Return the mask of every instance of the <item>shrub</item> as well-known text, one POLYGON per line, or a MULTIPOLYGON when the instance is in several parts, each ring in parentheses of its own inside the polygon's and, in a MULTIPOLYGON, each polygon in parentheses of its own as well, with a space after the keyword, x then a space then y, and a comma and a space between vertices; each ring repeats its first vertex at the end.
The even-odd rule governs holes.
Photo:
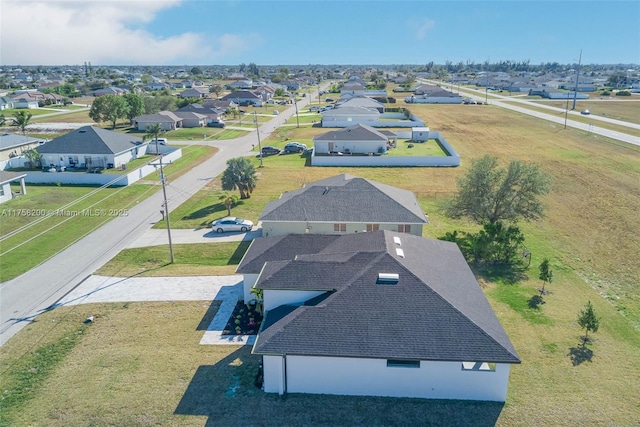
POLYGON ((616 94, 616 96, 631 96, 631 92, 627 90, 621 90, 623 91, 618 91, 616 94))

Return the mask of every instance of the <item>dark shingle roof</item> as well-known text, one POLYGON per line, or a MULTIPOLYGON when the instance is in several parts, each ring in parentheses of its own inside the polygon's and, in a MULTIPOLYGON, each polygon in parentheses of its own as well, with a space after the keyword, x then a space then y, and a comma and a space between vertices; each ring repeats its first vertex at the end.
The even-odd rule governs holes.
POLYGON ((268 312, 254 347, 254 353, 425 360, 472 361, 519 363, 519 358, 457 246, 453 243, 386 231, 342 235, 315 257, 308 256, 266 265, 255 286, 260 289, 327 290, 301 307, 282 306, 268 312), (377 284, 378 273, 396 273, 399 278, 398 284, 377 284), (343 261, 323 261, 323 257, 332 253, 343 253, 343 261), (400 257, 395 248, 402 248, 405 253, 400 257), (400 246, 394 241, 400 238, 400 246))
POLYGON ((370 126, 361 124, 357 124, 340 130, 330 131, 314 136, 312 141, 334 141, 338 140, 343 141, 378 141, 386 144, 388 141, 388 136, 370 126))
POLYGON ((138 145, 143 144, 141 138, 117 132, 107 130, 90 126, 83 126, 67 134, 54 139, 50 141, 38 148, 39 154, 117 154, 130 149, 138 145))
POLYGON ((283 194, 279 199, 268 203, 260 217, 260 221, 302 221, 384 223, 426 223, 425 215, 412 192, 377 182, 344 174, 307 184, 304 188, 283 194))

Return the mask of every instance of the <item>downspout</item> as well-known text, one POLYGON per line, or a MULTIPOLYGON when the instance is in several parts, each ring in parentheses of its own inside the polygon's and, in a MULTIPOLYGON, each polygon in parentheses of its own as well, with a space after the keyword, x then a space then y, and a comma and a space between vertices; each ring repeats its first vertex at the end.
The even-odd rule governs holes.
POLYGON ((287 382, 286 361, 286 354, 282 356, 282 391, 281 395, 283 395, 287 393, 287 382))

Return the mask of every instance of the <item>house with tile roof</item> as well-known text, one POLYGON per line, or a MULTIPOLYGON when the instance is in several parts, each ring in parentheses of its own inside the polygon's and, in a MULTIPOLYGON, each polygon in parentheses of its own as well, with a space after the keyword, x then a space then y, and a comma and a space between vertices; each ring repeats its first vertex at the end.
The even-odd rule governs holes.
POLYGON ((101 168, 99 169, 116 168, 146 154, 148 142, 143 142, 141 138, 117 132, 91 126, 84 126, 64 135, 54 139, 39 147, 38 151, 42 156, 42 164, 58 167, 88 169, 101 168))
POLYGON ((415 196, 412 192, 378 182, 346 174, 336 176, 306 184, 303 188, 282 194, 279 199, 268 203, 258 219, 262 222, 264 236, 272 236, 301 233, 320 234, 338 234, 353 233, 385 229, 418 235, 422 235, 422 227, 428 222, 415 196))
POLYGON ((339 235, 294 235, 259 238, 253 241, 237 271, 259 271, 254 288, 262 293, 265 316, 251 352, 262 356, 264 392, 273 393, 301 393, 505 401, 511 364, 521 363, 519 357, 456 244, 387 230, 373 232, 339 235))

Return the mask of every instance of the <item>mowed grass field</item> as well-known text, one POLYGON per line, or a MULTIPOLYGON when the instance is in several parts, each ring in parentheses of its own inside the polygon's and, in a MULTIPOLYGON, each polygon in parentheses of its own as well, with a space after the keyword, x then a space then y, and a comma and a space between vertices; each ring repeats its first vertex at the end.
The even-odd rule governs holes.
MULTIPOLYGON (((514 158, 538 164, 554 178, 553 192, 545 197, 548 218, 536 223, 520 223, 534 258, 525 278, 515 283, 479 272, 477 278, 523 361, 512 367, 507 404, 350 397, 290 395, 285 398, 264 394, 252 386, 258 362, 247 347, 198 345, 203 331, 217 307, 207 302, 106 304, 59 308, 41 316, 0 349, 1 379, 5 391, 20 383, 32 395, 7 410, 13 425, 368 425, 571 426, 580 425, 633 426, 640 422, 640 304, 638 284, 640 264, 635 260, 640 249, 640 222, 636 221, 640 205, 640 149, 611 143, 605 139, 488 106, 410 106, 433 129, 443 133, 464 159, 459 168, 305 168, 306 158, 295 155, 267 157, 259 173, 258 186, 251 198, 233 209, 233 214, 255 220, 268 201, 312 181, 345 172, 414 191, 430 220, 425 237, 438 237, 451 230, 477 230, 477 226, 465 221, 454 221, 442 215, 442 207, 456 190, 456 180, 466 172, 471 160, 484 154, 495 155, 505 163, 514 158), (576 314, 591 299, 602 325, 591 343, 582 348, 576 314), (527 303, 540 286, 536 268, 544 257, 550 257, 554 276, 544 305, 531 309, 527 303), (47 349, 65 354, 52 369, 39 371, 35 360, 47 349), (96 315, 96 323, 84 327, 81 321, 89 315, 96 315), (59 343, 75 341, 69 350, 59 343), (20 380, 41 376, 42 382, 20 380)), ((213 212, 221 211, 219 178, 172 214, 172 225, 183 221, 196 225, 213 212)), ((131 250, 111 262, 112 273, 134 274, 161 266, 163 248, 131 250), (135 259, 136 271, 128 270, 127 258, 135 259), (144 265, 145 259, 161 258, 154 264, 144 265)), ((241 248, 231 246, 215 253, 202 250, 184 255, 185 265, 224 264, 216 255, 226 251, 236 257, 241 248)), ((288 140, 306 141, 323 129, 303 128, 278 132, 263 144, 276 146, 288 140)))

